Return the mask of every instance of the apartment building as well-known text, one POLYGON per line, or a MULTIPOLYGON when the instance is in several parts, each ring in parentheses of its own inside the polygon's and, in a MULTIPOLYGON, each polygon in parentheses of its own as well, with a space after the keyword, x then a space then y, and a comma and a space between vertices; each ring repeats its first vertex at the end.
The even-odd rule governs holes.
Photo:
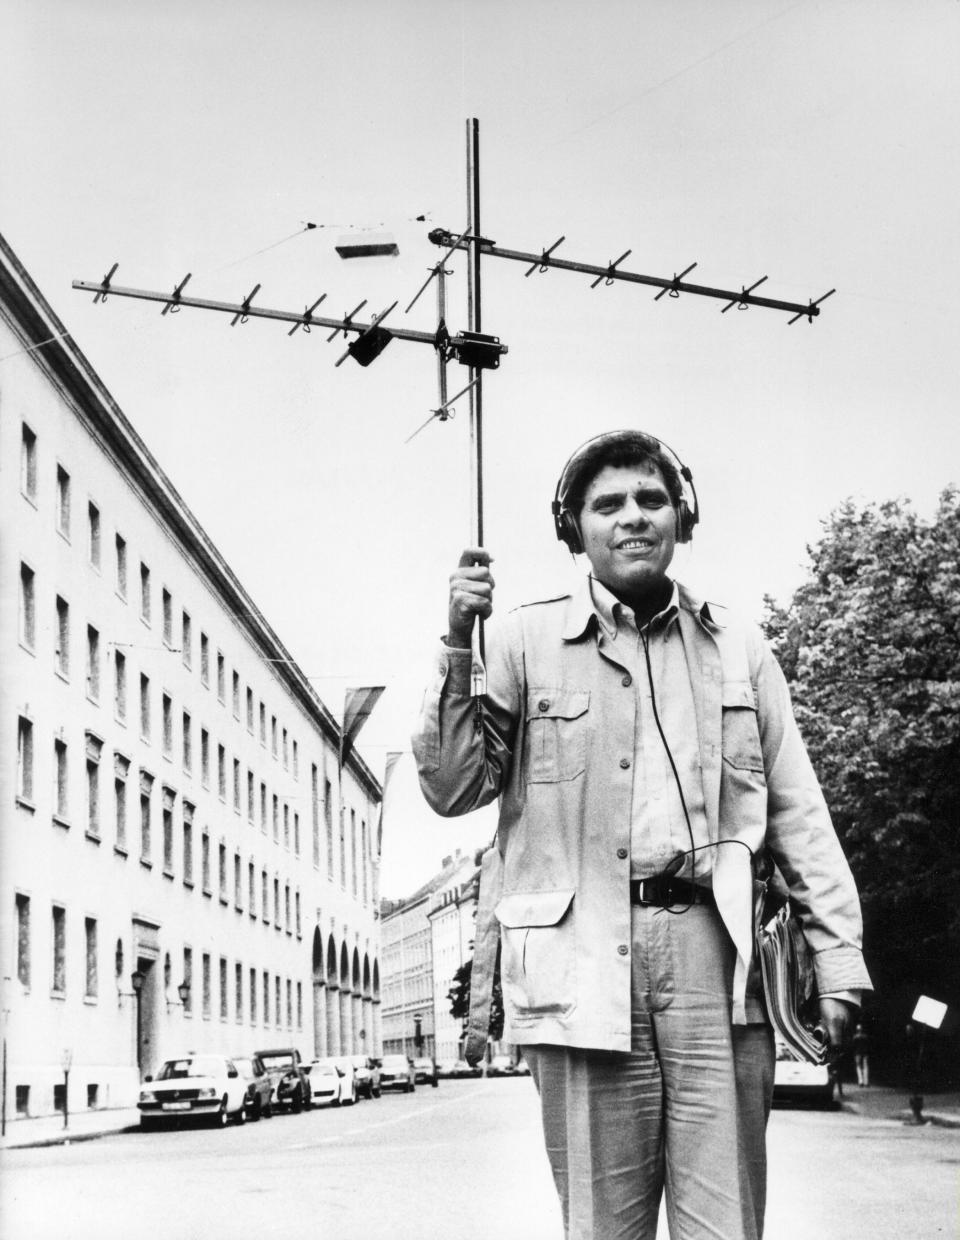
POLYGON ((296 1045, 304 1056, 380 1050, 380 927, 376 828, 381 785, 355 751, 340 772, 338 725, 7 245, 0 239, 0 677, 0 970, 3 985, 5 1114, 8 1120, 63 1108, 64 1067, 69 1065, 69 1110, 132 1104, 140 1081, 167 1056, 189 1048, 238 1053, 269 1045, 296 1045))

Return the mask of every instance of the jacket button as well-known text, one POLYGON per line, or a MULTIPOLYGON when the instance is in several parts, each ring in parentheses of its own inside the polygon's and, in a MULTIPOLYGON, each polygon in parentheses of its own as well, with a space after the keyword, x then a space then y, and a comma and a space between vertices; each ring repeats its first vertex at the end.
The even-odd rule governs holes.
POLYGON ((617 857, 622 860, 628 858, 628 850, 622 847, 617 849, 617 857))
POLYGON ((545 700, 541 700, 538 704, 539 711, 544 712, 549 709, 549 701, 545 700))
POLYGON ((621 684, 625 687, 629 687, 632 683, 632 678, 629 674, 625 674, 622 678, 621 684))
POLYGON ((621 758, 619 764, 621 768, 625 770, 629 768, 631 764, 630 759, 626 758, 621 758))
POLYGON ((620 944, 617 949, 618 953, 622 956, 628 955, 629 950, 628 946, 625 944, 620 944))

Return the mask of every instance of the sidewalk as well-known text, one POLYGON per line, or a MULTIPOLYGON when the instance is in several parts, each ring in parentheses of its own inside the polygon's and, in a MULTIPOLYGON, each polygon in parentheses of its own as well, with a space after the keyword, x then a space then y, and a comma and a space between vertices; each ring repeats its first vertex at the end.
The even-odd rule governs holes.
POLYGON ((65 1144, 95 1139, 105 1135, 136 1129, 139 1125, 139 1113, 136 1107, 95 1111, 85 1111, 70 1114, 68 1125, 65 1129, 62 1115, 10 1120, 6 1126, 6 1134, 0 1138, 0 1150, 16 1148, 26 1148, 65 1144))
MULTIPOLYGON (((906 1088, 881 1085, 862 1088, 844 1081, 841 1105, 844 1110, 870 1118, 887 1120, 900 1123, 913 1122, 914 1116, 909 1104, 909 1092, 906 1088)), ((943 1127, 960 1128, 960 1092, 925 1093, 922 1114, 928 1123, 943 1127)))

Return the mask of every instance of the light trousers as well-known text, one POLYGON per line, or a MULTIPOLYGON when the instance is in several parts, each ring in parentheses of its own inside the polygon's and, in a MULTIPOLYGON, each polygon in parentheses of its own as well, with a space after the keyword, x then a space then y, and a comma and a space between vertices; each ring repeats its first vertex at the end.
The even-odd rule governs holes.
POLYGON ((567 1240, 655 1240, 660 1201, 665 1192, 671 1240, 761 1240, 766 1186, 765 1130, 772 1096, 774 1057, 772 1032, 767 1025, 732 1026, 729 1010, 735 951, 715 909, 697 905, 682 913, 635 905, 632 920, 632 1052, 625 1054, 541 1045, 523 1048, 539 1093, 547 1151, 562 1206, 567 1240))

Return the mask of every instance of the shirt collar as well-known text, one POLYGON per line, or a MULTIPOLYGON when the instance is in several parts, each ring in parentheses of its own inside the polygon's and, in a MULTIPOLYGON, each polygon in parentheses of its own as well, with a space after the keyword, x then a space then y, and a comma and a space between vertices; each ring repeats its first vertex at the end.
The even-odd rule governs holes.
MULTIPOLYGON (((621 605, 611 592, 597 580, 588 574, 582 578, 580 584, 568 600, 562 639, 572 642, 584 636, 591 624, 596 624, 611 637, 616 635, 617 623, 613 607, 621 605)), ((671 620, 680 609, 692 613, 697 620, 707 625, 722 627, 712 610, 710 604, 694 595, 681 584, 674 581, 670 600, 661 615, 669 614, 671 620)))

